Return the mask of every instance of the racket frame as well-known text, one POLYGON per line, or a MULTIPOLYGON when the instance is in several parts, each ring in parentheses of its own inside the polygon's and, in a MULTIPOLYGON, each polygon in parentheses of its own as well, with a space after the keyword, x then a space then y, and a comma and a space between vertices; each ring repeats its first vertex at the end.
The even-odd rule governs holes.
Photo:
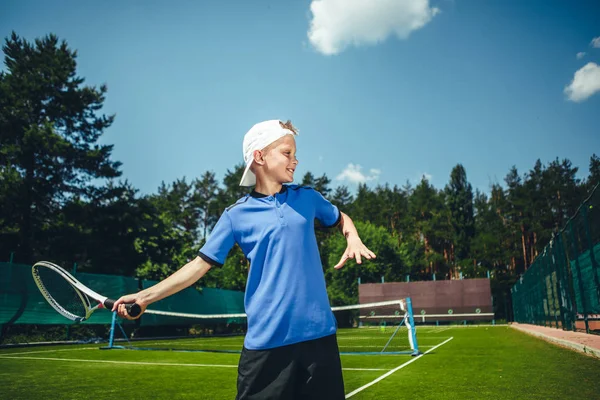
POLYGON ((39 261, 33 265, 32 270, 33 279, 41 293, 51 306, 62 315, 69 319, 77 322, 81 322, 89 319, 93 312, 100 308, 111 308, 114 301, 97 293, 80 282, 68 272, 61 267, 53 263, 46 261, 39 261), (48 291, 38 273, 38 268, 48 268, 58 274, 75 289, 75 291, 80 298, 85 308, 85 316, 81 317, 71 313, 62 307, 52 296, 48 291), (90 299, 99 303, 93 307, 90 299))

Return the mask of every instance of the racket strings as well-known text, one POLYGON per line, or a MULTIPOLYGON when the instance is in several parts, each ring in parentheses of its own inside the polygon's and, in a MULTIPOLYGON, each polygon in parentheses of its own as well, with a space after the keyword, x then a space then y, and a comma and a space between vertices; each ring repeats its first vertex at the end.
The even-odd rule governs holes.
POLYGON ((84 303, 87 299, 87 297, 70 284, 66 279, 50 268, 41 267, 36 269, 35 274, 38 280, 42 285, 45 296, 53 307, 63 314, 70 314, 80 318, 85 318, 89 304, 84 303))

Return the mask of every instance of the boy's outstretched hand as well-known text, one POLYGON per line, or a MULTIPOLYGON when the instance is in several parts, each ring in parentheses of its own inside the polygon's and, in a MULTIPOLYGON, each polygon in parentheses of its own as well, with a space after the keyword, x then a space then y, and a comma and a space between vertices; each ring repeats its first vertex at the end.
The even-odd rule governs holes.
POLYGON ((348 245, 340 260, 337 265, 334 266, 335 269, 339 269, 343 267, 348 260, 354 258, 358 264, 362 264, 362 256, 369 260, 377 257, 376 255, 363 244, 361 240, 357 237, 353 238, 348 238, 348 245))
POLYGON ((111 311, 117 311, 118 316, 125 319, 133 320, 139 318, 144 312, 147 306, 143 304, 139 301, 139 293, 129 295, 123 296, 116 301, 111 311), (127 312, 125 305, 131 303, 136 303, 136 301, 141 308, 141 313, 135 318, 130 316, 127 312))

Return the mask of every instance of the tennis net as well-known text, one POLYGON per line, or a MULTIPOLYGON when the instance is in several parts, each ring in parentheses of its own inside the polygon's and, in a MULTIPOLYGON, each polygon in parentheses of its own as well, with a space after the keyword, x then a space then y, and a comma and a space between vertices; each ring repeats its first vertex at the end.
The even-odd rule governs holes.
MULTIPOLYGON (((109 344, 104 349, 158 350, 183 351, 227 352, 236 353, 241 352, 247 327, 246 315, 242 313, 226 314, 196 314, 154 310, 149 309, 145 312, 150 315, 160 316, 168 325, 172 334, 174 325, 178 327, 179 335, 161 336, 161 326, 145 327, 133 330, 122 327, 114 316, 110 334, 109 344)), ((332 307, 339 328, 337 334, 341 354, 419 354, 411 302, 410 298, 382 302, 332 307)))

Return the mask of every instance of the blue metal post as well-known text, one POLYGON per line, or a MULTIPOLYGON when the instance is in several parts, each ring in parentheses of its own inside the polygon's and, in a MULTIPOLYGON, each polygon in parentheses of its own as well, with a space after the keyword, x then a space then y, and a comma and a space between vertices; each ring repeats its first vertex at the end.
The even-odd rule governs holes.
POLYGON ((9 263, 13 264, 11 263, 13 263, 14 253, 15 252, 11 252, 10 254, 9 263))
POLYGON ((416 355, 420 354, 418 347, 418 344, 416 336, 416 330, 414 320, 412 304, 412 301, 410 297, 407 297, 406 300, 407 309, 409 322, 411 328, 410 332, 412 340, 413 346, 414 346, 412 355, 416 355))
POLYGON ((116 311, 111 314, 113 314, 112 317, 111 327, 109 339, 109 346, 107 347, 111 348, 113 347, 114 333, 115 329, 116 319, 117 314, 116 311))
POLYGON ((381 276, 381 283, 385 283, 384 278, 384 276, 381 276))

